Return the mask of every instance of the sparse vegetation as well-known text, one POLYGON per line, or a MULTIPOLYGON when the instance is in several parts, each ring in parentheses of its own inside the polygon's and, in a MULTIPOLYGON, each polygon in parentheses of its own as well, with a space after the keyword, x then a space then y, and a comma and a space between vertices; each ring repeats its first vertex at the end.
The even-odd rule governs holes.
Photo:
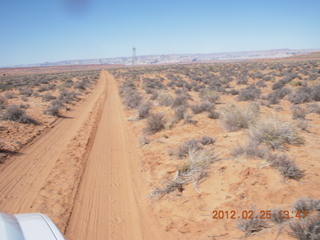
POLYGON ((231 131, 235 131, 244 128, 248 128, 256 119, 259 113, 259 109, 254 105, 250 105, 245 108, 239 107, 241 106, 232 105, 228 105, 221 110, 221 118, 227 130, 231 131))
MULTIPOLYGON (((167 114, 160 119, 166 120, 164 125, 160 124, 158 130, 148 132, 148 119, 141 121, 131 121, 135 128, 142 128, 146 124, 140 143, 147 155, 143 162, 152 182, 158 187, 150 195, 158 200, 168 194, 163 201, 170 201, 172 207, 191 207, 196 196, 200 199, 220 199, 224 203, 229 201, 236 202, 235 207, 248 210, 248 204, 264 201, 273 202, 276 209, 276 202, 281 203, 280 209, 289 209, 288 203, 301 194, 311 194, 310 185, 315 192, 317 179, 315 173, 318 166, 316 162, 316 150, 308 148, 316 146, 316 137, 319 133, 317 113, 320 114, 319 95, 319 60, 305 61, 291 61, 243 62, 149 66, 138 66, 126 69, 113 70, 121 86, 126 84, 126 91, 132 91, 139 94, 142 99, 139 105, 146 101, 150 101, 153 113, 162 112, 167 114), (202 194, 190 192, 190 184, 194 184, 195 188, 207 177, 211 177, 205 186, 212 186, 202 194), (222 155, 221 162, 209 165, 218 159, 212 149, 222 155), (262 189, 267 191, 263 194, 258 194, 262 189), (175 205, 175 200, 179 201, 180 206, 175 205), (166 131, 151 135, 164 129, 166 131), (220 126, 225 126, 225 132, 220 126), (212 159, 207 161, 199 159, 212 159)), ((238 227, 247 235, 255 233, 259 239, 260 231, 267 227, 273 228, 269 231, 279 230, 279 234, 289 230, 292 220, 279 215, 280 210, 274 209, 271 212, 271 219, 261 221, 256 219, 243 221, 238 227)), ((127 111, 131 120, 135 111, 127 111)), ((197 210, 203 205, 196 203, 197 210)), ((174 224, 179 220, 171 220, 174 224)))

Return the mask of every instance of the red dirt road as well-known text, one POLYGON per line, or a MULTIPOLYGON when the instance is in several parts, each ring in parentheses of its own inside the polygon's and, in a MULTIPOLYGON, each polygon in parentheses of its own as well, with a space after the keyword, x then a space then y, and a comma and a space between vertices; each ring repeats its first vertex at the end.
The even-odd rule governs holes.
POLYGON ((69 239, 74 240, 90 239, 94 240, 105 239, 169 239, 165 235, 153 214, 145 197, 147 192, 141 176, 139 153, 135 146, 135 140, 128 131, 121 101, 119 96, 116 82, 112 75, 107 72, 102 71, 99 81, 94 91, 66 118, 61 120, 49 131, 32 144, 26 147, 19 156, 14 157, 5 164, 0 166, 0 211, 11 213, 36 212, 42 212, 48 214, 66 234, 69 239))

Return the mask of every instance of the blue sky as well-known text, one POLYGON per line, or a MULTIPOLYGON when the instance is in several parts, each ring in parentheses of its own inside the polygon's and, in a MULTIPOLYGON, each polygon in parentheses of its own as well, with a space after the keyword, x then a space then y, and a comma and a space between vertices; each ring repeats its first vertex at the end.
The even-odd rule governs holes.
POLYGON ((0 66, 48 62, 77 59, 103 58, 132 55, 132 46, 136 47, 137 55, 180 53, 203 53, 262 50, 285 48, 299 49, 304 48, 320 48, 320 0, 184 0, 35 0, 0 0, 0 66))

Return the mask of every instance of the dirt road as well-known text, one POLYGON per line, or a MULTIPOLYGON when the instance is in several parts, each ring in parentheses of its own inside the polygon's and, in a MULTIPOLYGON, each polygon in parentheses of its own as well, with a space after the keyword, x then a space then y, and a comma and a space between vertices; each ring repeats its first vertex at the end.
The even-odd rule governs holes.
POLYGON ((13 158, 4 165, 0 166, 0 211, 11 213, 32 212, 43 212, 52 217, 71 240, 91 239, 95 240, 104 239, 168 239, 161 230, 157 221, 152 214, 145 196, 147 192, 140 176, 140 162, 139 153, 135 147, 135 142, 127 128, 126 122, 115 79, 108 72, 102 71, 101 76, 95 89, 79 107, 39 139, 31 145, 24 149, 21 155, 13 158))

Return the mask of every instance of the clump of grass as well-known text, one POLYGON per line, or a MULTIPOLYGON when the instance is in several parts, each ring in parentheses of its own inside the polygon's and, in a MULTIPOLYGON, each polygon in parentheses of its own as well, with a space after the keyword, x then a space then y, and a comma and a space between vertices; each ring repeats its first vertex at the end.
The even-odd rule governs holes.
POLYGON ((38 122, 34 119, 26 114, 25 110, 22 109, 16 105, 12 104, 13 105, 8 105, 6 109, 5 108, 5 112, 3 115, 2 119, 26 124, 28 123, 33 124, 38 124, 38 122))
POLYGON ((280 122, 279 120, 272 118, 268 118, 270 119, 265 119, 261 120, 250 126, 249 131, 250 138, 254 141, 260 144, 262 143, 273 149, 279 149, 283 148, 285 144, 299 145, 303 143, 303 138, 299 136, 297 131, 295 127, 291 123, 287 122, 280 122))
POLYGON ((164 114, 160 113, 151 113, 147 119, 147 125, 145 129, 144 129, 146 133, 151 134, 153 134, 160 131, 165 128, 164 114))
POLYGON ((227 130, 231 131, 235 131, 244 128, 248 128, 250 124, 252 124, 256 119, 259 113, 259 108, 255 105, 250 105, 245 108, 235 105, 229 105, 221 109, 221 119, 223 122, 227 130))

